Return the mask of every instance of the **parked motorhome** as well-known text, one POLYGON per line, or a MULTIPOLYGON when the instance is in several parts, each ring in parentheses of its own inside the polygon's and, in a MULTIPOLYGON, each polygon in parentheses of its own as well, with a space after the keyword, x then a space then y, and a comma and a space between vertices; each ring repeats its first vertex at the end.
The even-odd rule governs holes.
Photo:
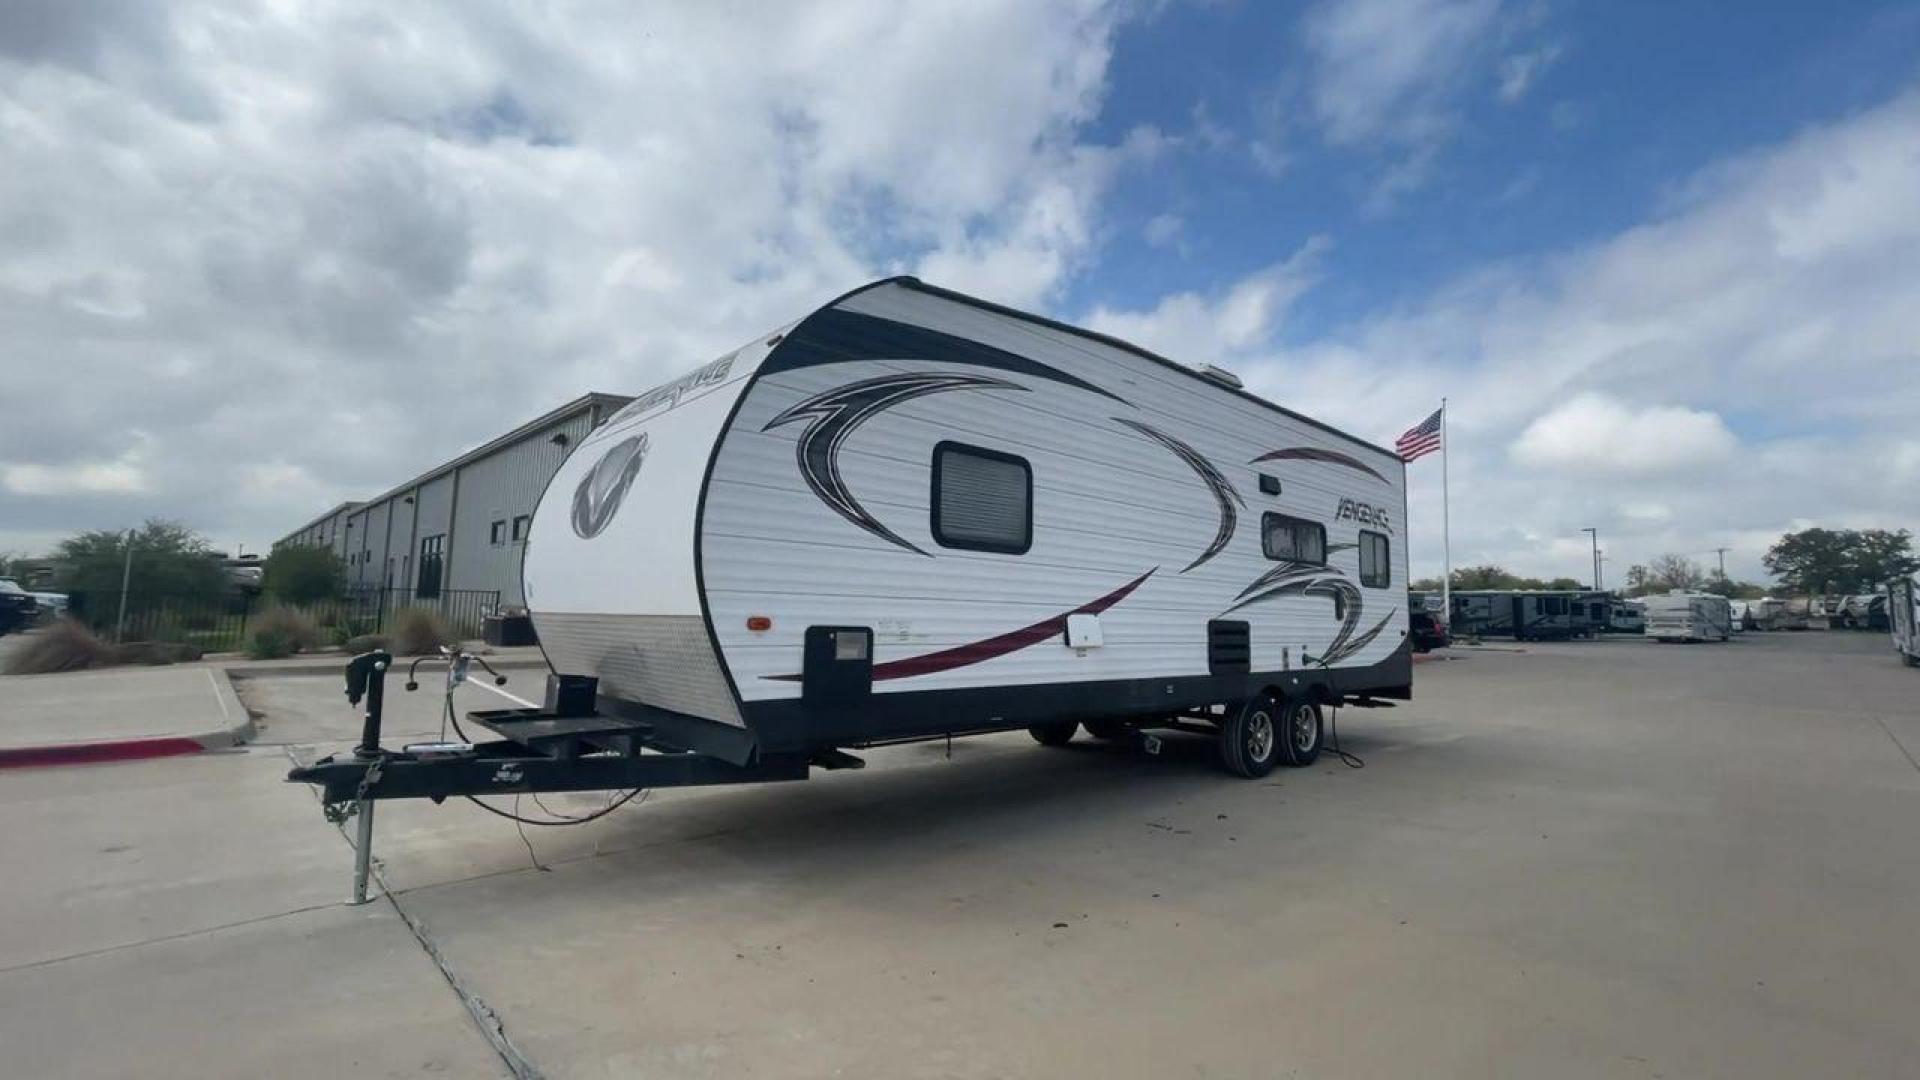
POLYGON ((1499 590, 1473 590, 1452 592, 1454 633, 1533 640, 1565 639, 1574 635, 1573 593, 1499 590))
POLYGON ((1659 641, 1728 641, 1732 632, 1730 603, 1724 596, 1675 590, 1668 593, 1645 597, 1645 635, 1659 641))
POLYGON ((1645 622, 1643 605, 1637 600, 1614 599, 1610 604, 1608 615, 1608 624, 1606 628, 1607 632, 1638 635, 1643 634, 1645 622))
POLYGON ((1891 582, 1887 605, 1890 629, 1897 652, 1908 665, 1920 667, 1920 587, 1913 579, 1891 582))
POLYGON ((1066 742, 1080 722, 1100 736, 1176 722, 1217 726, 1227 767, 1248 777, 1318 755, 1323 703, 1411 696, 1404 465, 1394 453, 1246 393, 1228 373, 1188 368, 1114 339, 898 277, 866 286, 634 400, 586 438, 554 475, 534 516, 523 567, 526 599, 541 643, 556 673, 596 677, 599 710, 645 722, 659 739, 729 762, 1025 726, 1044 744, 1066 742))
POLYGON ((1793 631, 1805 631, 1817 624, 1824 626, 1824 612, 1822 603, 1818 598, 1808 596, 1788 597, 1784 602, 1784 617, 1782 621, 1782 629, 1793 631))
POLYGON ((1885 594, 1859 594, 1838 597, 1828 606, 1826 618, 1829 629, 1846 630, 1875 630, 1884 631, 1888 629, 1887 598, 1885 594))

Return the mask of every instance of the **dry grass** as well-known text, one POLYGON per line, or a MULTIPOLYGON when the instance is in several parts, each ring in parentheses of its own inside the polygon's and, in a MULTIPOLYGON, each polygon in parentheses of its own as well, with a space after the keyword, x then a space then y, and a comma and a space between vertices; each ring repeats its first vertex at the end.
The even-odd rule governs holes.
POLYGON ((385 631, 393 652, 399 655, 431 655, 442 645, 457 646, 458 639, 447 620, 434 610, 420 607, 398 609, 389 619, 385 631))
POLYGON ((253 659, 273 659, 287 656, 296 652, 316 649, 324 642, 324 634, 310 616, 291 608, 276 606, 265 609, 249 621, 246 651, 253 659))
POLYGON ((72 618, 62 618, 43 630, 33 634, 28 642, 11 653, 6 662, 6 674, 17 675, 75 671, 112 666, 117 662, 114 648, 99 639, 85 626, 72 618))

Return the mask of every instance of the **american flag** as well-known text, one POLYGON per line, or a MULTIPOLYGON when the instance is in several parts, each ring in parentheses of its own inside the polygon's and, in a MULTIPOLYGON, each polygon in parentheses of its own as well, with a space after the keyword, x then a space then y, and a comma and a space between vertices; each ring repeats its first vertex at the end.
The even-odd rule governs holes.
POLYGON ((1443 406, 1422 422, 1401 435, 1395 444, 1395 449, 1404 462, 1411 462, 1442 447, 1442 428, 1443 406))

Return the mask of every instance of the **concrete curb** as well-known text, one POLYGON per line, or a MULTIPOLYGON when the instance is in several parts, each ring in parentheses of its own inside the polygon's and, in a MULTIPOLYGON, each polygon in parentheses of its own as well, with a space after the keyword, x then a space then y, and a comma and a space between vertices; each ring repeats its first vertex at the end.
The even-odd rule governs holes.
POLYGON ((215 678, 213 668, 207 671, 226 726, 214 730, 191 734, 129 738, 0 748, 0 769, 96 764, 143 760, 230 748, 245 744, 258 733, 252 718, 240 701, 224 671, 215 678))

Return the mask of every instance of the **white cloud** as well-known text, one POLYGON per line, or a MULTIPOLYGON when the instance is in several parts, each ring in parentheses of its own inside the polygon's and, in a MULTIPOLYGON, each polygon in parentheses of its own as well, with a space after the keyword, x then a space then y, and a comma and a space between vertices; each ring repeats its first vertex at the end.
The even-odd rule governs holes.
MULTIPOLYGON (((1556 540, 1598 526, 1613 574, 1667 550, 1695 555, 1729 544, 1729 571, 1757 578, 1765 545, 1799 520, 1842 526, 1920 527, 1912 419, 1920 414, 1920 351, 1909 313, 1920 308, 1920 261, 1911 258, 1920 218, 1920 97, 1920 90, 1704 171, 1663 214, 1605 240, 1554 255, 1472 269, 1420 302, 1365 317, 1316 341, 1281 345, 1273 318, 1227 326, 1225 300, 1241 290, 1294 299, 1316 279, 1265 270, 1210 298, 1180 294, 1141 312, 1096 310, 1095 322, 1190 361, 1224 359, 1256 392, 1384 443, 1449 397, 1455 565, 1495 561, 1539 575, 1582 574, 1583 561, 1562 554, 1556 540)), ((1417 573, 1438 570, 1440 505, 1437 463, 1431 457, 1411 466, 1411 545, 1417 573)))
POLYGON ((1487 75, 1494 75, 1500 100, 1516 102, 1560 53, 1557 44, 1513 49, 1536 32, 1545 10, 1537 5, 1517 6, 1498 0, 1324 0, 1303 19, 1305 55, 1304 108, 1326 144, 1370 156, 1376 162, 1361 203, 1362 212, 1373 217, 1392 211, 1403 196, 1426 185, 1437 172, 1442 152, 1461 128, 1463 111, 1473 96, 1483 93, 1487 75))
POLYGON ((1150 312, 1133 313, 1097 308, 1082 321, 1091 329, 1127 340, 1191 364, 1212 363, 1227 366, 1248 355, 1248 351, 1268 344, 1288 309, 1317 279, 1317 264, 1330 244, 1325 237, 1313 237, 1288 258, 1243 279, 1213 296, 1188 291, 1164 297, 1150 312))
POLYGON ((890 4, 658 5, 583 2, 565 10, 360 1, 322 5, 33 5, 0 10, 0 402, 35 403, 0 426, 0 548, 152 514, 186 517, 205 530, 262 544, 343 496, 365 496, 585 390, 636 391, 876 275, 907 270, 1016 304, 1047 304, 1098 249, 1100 202, 1117 175, 1163 152, 1166 140, 1144 128, 1114 146, 1090 142, 1119 13, 1097 0, 947 0, 917 7, 911 19, 890 4), (145 445, 137 470, 116 464, 145 445))
POLYGON ((1424 140, 1436 126, 1447 123, 1436 97, 1464 72, 1499 9, 1498 0, 1339 0, 1321 5, 1307 18, 1306 37, 1313 60, 1312 105, 1328 139, 1339 145, 1388 138, 1424 140))
POLYGON ((1517 464, 1572 473, 1627 475, 1702 471, 1722 464, 1737 450, 1737 440, 1716 413, 1679 406, 1656 405, 1636 409, 1608 395, 1588 392, 1558 404, 1529 424, 1509 450, 1517 464))
POLYGON ((1153 217, 1147 222, 1142 231, 1143 238, 1148 245, 1158 248, 1170 248, 1179 246, 1185 225, 1183 220, 1179 215, 1172 213, 1163 213, 1153 217))
POLYGON ((1537 80, 1561 55, 1561 46, 1554 44, 1509 55, 1501 59, 1497 95, 1501 102, 1511 105, 1522 100, 1537 80))

